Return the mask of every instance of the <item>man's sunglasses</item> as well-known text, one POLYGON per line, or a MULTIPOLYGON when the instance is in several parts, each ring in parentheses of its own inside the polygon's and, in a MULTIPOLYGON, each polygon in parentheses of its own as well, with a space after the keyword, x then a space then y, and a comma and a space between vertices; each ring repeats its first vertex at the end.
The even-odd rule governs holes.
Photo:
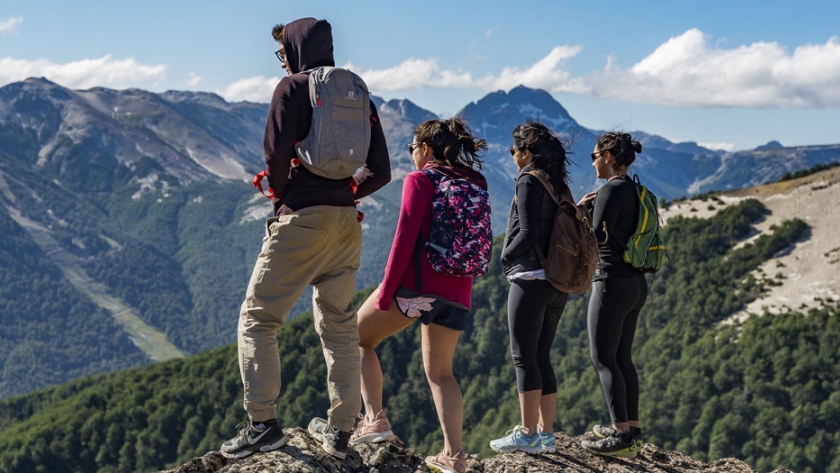
POLYGON ((275 52, 275 54, 276 56, 281 63, 285 64, 285 57, 284 52, 283 50, 279 50, 275 52))

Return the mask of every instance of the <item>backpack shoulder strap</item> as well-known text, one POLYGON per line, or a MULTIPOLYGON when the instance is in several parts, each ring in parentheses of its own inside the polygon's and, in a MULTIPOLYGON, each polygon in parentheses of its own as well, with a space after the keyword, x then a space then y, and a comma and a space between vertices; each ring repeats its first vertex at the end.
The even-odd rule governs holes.
MULTIPOLYGON (((529 171, 521 173, 530 175, 537 179, 542 185, 545 189, 554 202, 558 209, 560 208, 561 202, 555 194, 553 189, 553 185, 537 173, 529 171)), ((533 247, 540 261, 544 260, 546 256, 541 249, 538 243, 534 240, 533 247)), ((550 233, 549 236, 550 239, 550 233)))
POLYGON ((530 175, 534 177, 541 183, 552 199, 556 203, 554 204, 560 205, 560 201, 554 192, 553 185, 545 179, 539 174, 531 171, 526 171, 521 174, 526 174, 530 175))
MULTIPOLYGON (((422 262, 422 252, 426 242, 421 231, 418 235, 415 245, 414 251, 415 273, 415 283, 418 290, 422 290, 422 272, 421 268, 422 262)), ((432 169, 423 168, 420 171, 430 179, 433 187, 433 194, 432 199, 434 199, 434 193, 437 188, 439 180, 446 176, 432 169)))

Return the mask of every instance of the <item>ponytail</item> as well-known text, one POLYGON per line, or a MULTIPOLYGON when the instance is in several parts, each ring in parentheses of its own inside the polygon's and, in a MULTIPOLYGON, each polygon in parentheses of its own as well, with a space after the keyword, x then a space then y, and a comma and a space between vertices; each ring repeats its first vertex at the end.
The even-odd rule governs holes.
POLYGON ((482 169, 482 162, 479 156, 481 152, 487 149, 486 141, 473 136, 471 131, 464 121, 456 117, 444 120, 429 120, 417 126, 415 133, 418 141, 425 143, 432 148, 435 162, 452 166, 460 165, 478 170, 482 169))
POLYGON ((599 137, 597 141, 597 147, 600 152, 609 151, 614 157, 618 166, 629 166, 634 162, 637 153, 641 153, 643 148, 640 142, 635 139, 628 133, 612 131, 604 134, 599 137))

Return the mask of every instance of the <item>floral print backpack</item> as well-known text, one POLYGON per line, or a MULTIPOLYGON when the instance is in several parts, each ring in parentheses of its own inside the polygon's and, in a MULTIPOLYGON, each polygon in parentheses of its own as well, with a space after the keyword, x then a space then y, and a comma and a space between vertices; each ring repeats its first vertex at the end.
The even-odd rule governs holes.
MULTIPOLYGON (((491 212, 488 192, 469 180, 452 178, 428 168, 421 171, 432 181, 434 187, 431 215, 430 240, 423 242, 422 235, 417 243, 424 246, 428 261, 434 270, 440 273, 457 276, 474 277, 481 276, 487 273, 491 256, 492 245, 491 212)), ((419 273, 419 263, 417 267, 419 273)))

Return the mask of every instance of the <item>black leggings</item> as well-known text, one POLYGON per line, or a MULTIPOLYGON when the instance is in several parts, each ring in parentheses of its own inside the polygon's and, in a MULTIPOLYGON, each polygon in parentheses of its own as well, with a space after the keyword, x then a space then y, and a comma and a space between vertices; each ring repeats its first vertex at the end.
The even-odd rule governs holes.
POLYGON ((556 289, 545 280, 513 280, 511 284, 508 301, 508 318, 511 354, 516 372, 518 389, 520 393, 541 389, 543 395, 557 393, 557 383, 550 359, 550 351, 559 321, 566 304, 568 295, 556 289))
POLYGON ((600 383, 613 423, 638 420, 639 383, 637 374, 631 358, 631 350, 639 314, 646 301, 648 289, 644 275, 640 274, 632 278, 610 279, 594 282, 588 309, 587 320, 591 361, 599 377, 600 383))

